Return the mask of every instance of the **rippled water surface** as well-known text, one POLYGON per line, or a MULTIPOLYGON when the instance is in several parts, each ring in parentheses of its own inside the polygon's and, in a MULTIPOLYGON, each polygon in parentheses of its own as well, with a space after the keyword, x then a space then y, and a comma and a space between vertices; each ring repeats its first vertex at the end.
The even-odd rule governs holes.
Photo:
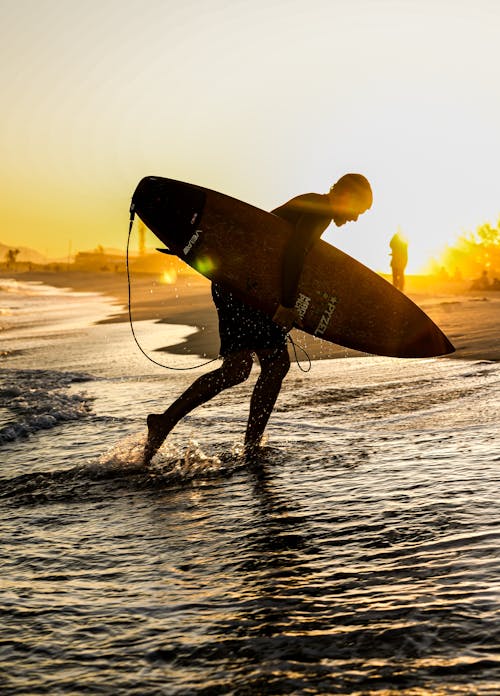
MULTIPOLYGON (((177 427, 148 470, 141 465, 146 413, 163 409, 201 372, 167 372, 150 365, 136 351, 126 325, 91 325, 88 317, 103 318, 110 309, 101 299, 0 281, 1 368, 0 373, 0 616, 0 694, 332 694, 500 694, 498 504, 500 454, 498 444, 499 367, 496 363, 435 360, 348 359, 316 362, 308 375, 292 366, 268 429, 268 441, 258 464, 249 468, 240 454, 251 386, 257 376, 194 412, 177 427), (29 317, 35 302, 40 320, 31 332, 21 314, 29 317)), ((165 345, 191 329, 141 323, 138 330, 165 345)), ((162 354, 172 365, 185 366, 199 359, 162 354)))

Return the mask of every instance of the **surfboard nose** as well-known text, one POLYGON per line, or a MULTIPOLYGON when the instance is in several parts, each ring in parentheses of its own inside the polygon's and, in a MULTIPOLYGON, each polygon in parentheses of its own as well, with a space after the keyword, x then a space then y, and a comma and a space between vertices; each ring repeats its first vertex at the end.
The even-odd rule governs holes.
POLYGON ((131 210, 138 214, 149 229, 154 232, 156 236, 170 248, 174 250, 182 249, 191 237, 203 210, 206 195, 201 188, 174 180, 155 176, 147 176, 140 181, 132 197, 131 210))
POLYGON ((453 345, 445 335, 443 332, 440 336, 434 336, 432 344, 433 355, 437 356, 446 355, 455 352, 455 348, 453 345))
POLYGON ((443 334, 443 335, 445 342, 445 352, 442 354, 450 354, 456 351, 456 349, 449 339, 443 334))

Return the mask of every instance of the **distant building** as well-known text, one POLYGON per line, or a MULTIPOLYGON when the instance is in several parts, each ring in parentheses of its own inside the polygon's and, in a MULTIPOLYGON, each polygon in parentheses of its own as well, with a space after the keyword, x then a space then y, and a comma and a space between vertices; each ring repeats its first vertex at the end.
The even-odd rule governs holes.
MULTIPOLYGON (((196 273, 193 269, 174 255, 167 255, 156 252, 148 253, 145 249, 142 254, 130 253, 129 258, 129 267, 132 273, 141 273, 160 274, 169 273, 177 275, 196 273)), ((99 247, 93 251, 77 252, 70 270, 92 272, 126 272, 126 259, 124 254, 117 253, 114 249, 108 252, 103 248, 99 247)))
POLYGON ((117 254, 106 253, 104 249, 100 248, 87 252, 78 252, 75 257, 73 266, 75 270, 90 271, 119 271, 125 269, 125 260, 123 255, 117 254))

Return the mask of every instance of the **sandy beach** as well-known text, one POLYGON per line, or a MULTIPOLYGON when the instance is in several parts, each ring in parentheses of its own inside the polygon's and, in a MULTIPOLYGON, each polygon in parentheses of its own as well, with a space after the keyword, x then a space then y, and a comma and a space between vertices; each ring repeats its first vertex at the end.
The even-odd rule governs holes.
MULTIPOLYGON (((408 276, 406 294, 422 308, 445 333, 456 347, 456 351, 450 358, 500 361, 500 293, 491 291, 470 291, 470 281, 456 282, 445 282, 425 276, 408 276)), ((179 275, 171 285, 161 281, 159 275, 134 273, 132 277, 131 292, 133 321, 154 320, 171 324, 187 324, 197 329, 184 343, 168 347, 169 352, 215 357, 219 347, 216 312, 211 300, 209 281, 196 274, 179 275)), ((128 322, 128 287, 126 273, 99 273, 67 271, 63 272, 28 272, 16 273, 1 271, 0 278, 17 277, 24 281, 41 282, 58 287, 64 287, 83 292, 98 292, 112 298, 116 305, 116 313, 103 323, 128 322)), ((300 331, 293 331, 295 342, 304 347, 311 359, 320 359, 361 356, 361 353, 314 338, 300 331)), ((303 353, 299 350, 299 359, 304 359, 303 353)))

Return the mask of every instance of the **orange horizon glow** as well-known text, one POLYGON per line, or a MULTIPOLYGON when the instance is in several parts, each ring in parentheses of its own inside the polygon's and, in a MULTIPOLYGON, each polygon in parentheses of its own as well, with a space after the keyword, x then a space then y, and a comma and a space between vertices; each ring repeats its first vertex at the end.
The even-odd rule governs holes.
MULTIPOLYGON (((371 181, 374 197, 372 210, 341 229, 330 226, 323 238, 375 270, 389 272, 389 240, 400 225, 410 240, 408 273, 420 272, 462 233, 500 216, 500 180, 496 171, 500 153, 500 102, 496 28, 500 21, 500 5, 493 0, 458 5, 448 0, 439 2, 373 3, 366 0, 345 3, 316 0, 312 11, 294 0, 285 6, 258 0, 250 5, 215 1, 207 6, 151 0, 146 9, 131 5, 126 12, 115 2, 84 5, 73 0, 60 4, 41 0, 26 9, 25 3, 3 3, 0 13, 4 35, 0 65, 5 107, 0 114, 2 150, 0 169, 2 183, 0 244, 31 248, 58 260, 98 246, 125 249, 131 195, 141 177, 155 174, 203 185, 268 210, 303 192, 325 193, 345 172, 360 171, 371 181)), ((146 246, 156 244, 148 232, 146 246)))

